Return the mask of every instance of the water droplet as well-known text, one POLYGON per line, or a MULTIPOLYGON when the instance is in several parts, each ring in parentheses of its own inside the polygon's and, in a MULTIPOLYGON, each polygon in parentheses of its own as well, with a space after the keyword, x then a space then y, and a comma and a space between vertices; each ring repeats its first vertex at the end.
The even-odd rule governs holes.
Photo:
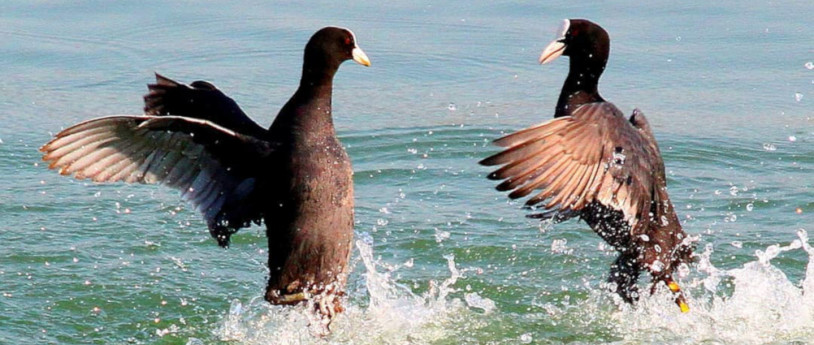
POLYGON ((568 254, 572 251, 567 248, 567 239, 556 239, 552 241, 551 247, 551 251, 558 254, 568 254))
POLYGON ((233 299, 230 305, 229 314, 230 315, 234 315, 236 316, 241 314, 243 310, 243 306, 241 302, 237 299, 233 299))
POLYGON ((750 203, 746 205, 746 210, 750 212, 753 211, 754 208, 754 204, 752 203, 750 203))
POLYGON ((473 292, 474 293, 467 293, 464 295, 464 299, 468 306, 472 308, 476 308, 481 309, 488 314, 496 309, 496 303, 490 299, 483 297, 478 294, 473 292))
POLYGON ((789 135, 788 140, 791 142, 796 142, 797 139, 796 136, 792 136, 794 135, 790 136, 789 135))
POLYGON ((614 152, 613 155, 613 162, 618 165, 624 165, 626 157, 627 156, 621 153, 614 152))
POLYGON ((678 273, 680 278, 684 278, 688 276, 690 272, 690 270, 689 265, 688 265, 685 263, 681 263, 678 267, 678 273))
POLYGON ((639 236, 642 241, 645 242, 649 242, 650 240, 649 236, 645 234, 643 234, 639 236))
POLYGON ((680 36, 678 36, 674 39, 677 41, 681 41, 682 39, 682 37, 680 36))
POLYGON ((651 270, 654 272, 661 272, 665 266, 664 263, 659 260, 655 260, 651 265, 651 270))
POLYGON ((457 107, 455 103, 449 103, 448 108, 448 110, 453 111, 457 110, 457 107))
POLYGON ((740 241, 732 241, 730 244, 734 247, 739 249, 743 247, 743 243, 740 241))
POLYGON ((202 340, 195 338, 191 338, 190 337, 185 345, 205 345, 205 344, 202 340))
POLYGON ((737 196, 739 191, 738 187, 734 186, 732 186, 729 191, 730 195, 735 196, 737 196))
POLYGON ((776 149, 777 149, 775 145, 770 143, 764 143, 763 146, 764 150, 769 151, 776 151, 776 149))
POLYGON ((796 92, 794 96, 796 101, 799 102, 803 99, 804 95, 802 93, 798 92, 796 92))
POLYGON ((814 70, 814 62, 810 61, 804 64, 805 68, 809 70, 814 70))
POLYGON ((526 344, 528 344, 532 342, 533 340, 533 336, 530 334, 532 333, 525 333, 521 335, 520 338, 521 343, 526 344))
POLYGON ((437 243, 440 243, 445 240, 450 238, 451 234, 451 233, 446 231, 440 230, 436 228, 435 231, 435 238, 437 243))

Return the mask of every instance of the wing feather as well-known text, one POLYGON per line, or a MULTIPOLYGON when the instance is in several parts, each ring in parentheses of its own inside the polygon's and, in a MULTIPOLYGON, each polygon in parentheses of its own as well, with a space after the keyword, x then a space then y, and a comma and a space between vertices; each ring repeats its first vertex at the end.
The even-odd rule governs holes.
POLYGON ((563 116, 495 140, 495 144, 506 149, 481 161, 482 165, 503 165, 489 176, 490 179, 505 180, 496 187, 500 190, 511 190, 509 198, 523 198, 535 190, 541 191, 526 201, 527 206, 539 206, 554 213, 579 211, 596 202, 622 213, 635 232, 637 223, 648 215, 642 206, 650 203, 655 189, 659 173, 663 174, 663 165, 651 131, 637 124, 645 120, 640 112, 635 113, 629 122, 612 103, 599 102, 582 105, 569 116, 563 116))
POLYGON ((570 124, 566 121, 562 121, 555 119, 523 130, 521 130, 516 132, 495 140, 493 143, 497 146, 502 147, 514 147, 527 141, 536 139, 537 138, 545 137, 559 130, 564 126, 570 124))
POLYGON ((243 135, 205 120, 173 116, 125 116, 106 117, 87 121, 71 127, 57 134, 54 139, 42 147, 43 159, 49 163, 50 168, 59 170, 62 174, 73 175, 78 179, 91 179, 96 182, 162 183, 182 191, 182 196, 191 202, 204 216, 211 231, 225 223, 232 224, 228 229, 233 232, 246 224, 259 221, 262 217, 256 203, 248 202, 253 196, 255 184, 242 183, 264 177, 257 165, 271 157, 274 151, 271 143, 251 136, 243 135), (241 208, 242 219, 232 219, 221 210, 227 207, 231 209, 241 208), (239 188, 241 193, 232 193, 239 188))
POLYGON ((196 81, 188 85, 173 80, 156 73, 156 84, 148 84, 148 92, 144 97, 144 108, 145 114, 154 115, 178 115, 210 121, 220 126, 248 135, 262 137, 267 131, 252 120, 244 113, 233 99, 229 97, 209 82, 201 81, 196 81))

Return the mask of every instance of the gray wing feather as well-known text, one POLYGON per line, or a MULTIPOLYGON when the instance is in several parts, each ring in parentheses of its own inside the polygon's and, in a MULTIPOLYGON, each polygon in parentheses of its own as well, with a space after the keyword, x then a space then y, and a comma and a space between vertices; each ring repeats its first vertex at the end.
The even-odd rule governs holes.
POLYGON ((233 232, 253 221, 258 222, 262 216, 256 206, 238 207, 233 206, 244 202, 255 193, 259 162, 265 162, 274 151, 271 143, 249 136, 240 134, 205 120, 172 116, 111 116, 87 121, 62 131, 40 149, 44 153, 43 160, 49 162, 49 168, 58 170, 62 175, 73 175, 78 179, 90 179, 96 182, 161 183, 181 191, 184 199, 189 201, 202 213, 210 228, 227 227, 233 232), (242 209, 241 214, 223 214, 228 203, 231 209, 242 209))
POLYGON ((636 125, 646 121, 639 111, 628 121, 612 103, 603 102, 586 104, 577 109, 569 116, 559 117, 498 139, 494 142, 506 149, 481 161, 483 165, 503 165, 490 175, 489 179, 504 180, 497 188, 501 190, 512 190, 509 196, 513 198, 526 197, 537 190, 537 194, 528 199, 526 204, 571 215, 592 203, 597 202, 623 214, 634 234, 649 220, 647 213, 650 207, 639 207, 651 203, 659 173, 663 176, 663 163, 649 127, 641 128, 636 125))

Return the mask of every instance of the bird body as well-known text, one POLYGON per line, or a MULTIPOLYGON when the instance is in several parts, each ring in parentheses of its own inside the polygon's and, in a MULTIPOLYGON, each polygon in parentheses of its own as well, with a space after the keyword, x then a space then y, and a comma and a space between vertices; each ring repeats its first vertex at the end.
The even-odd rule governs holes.
MULTIPOLYGON (((315 292, 334 291, 345 284, 348 269, 347 264, 351 251, 353 220, 353 188, 340 188, 352 185, 352 170, 347 153, 335 136, 333 126, 328 119, 310 118, 306 116, 296 116, 291 123, 284 126, 310 135, 287 136, 283 144, 291 153, 279 162, 285 174, 279 177, 286 188, 278 194, 283 197, 267 211, 265 221, 267 228, 270 254, 269 263, 270 275, 266 298, 272 301, 280 300, 286 295, 298 294, 307 285, 313 285, 310 289, 315 292)), ((272 132, 279 122, 275 121, 272 132)))
POLYGON ((545 48, 540 58, 540 63, 547 63, 562 55, 570 56, 570 68, 556 107, 554 119, 495 140, 504 150, 481 161, 482 165, 503 165, 487 178, 504 181, 496 187, 501 191, 511 191, 509 197, 513 199, 533 195, 525 202, 529 208, 546 210, 529 216, 533 218, 551 219, 557 222, 577 217, 583 220, 603 239, 620 253, 611 270, 609 280, 625 301, 632 302, 638 298, 637 282, 641 269, 650 272, 655 282, 664 282, 674 292, 678 292, 677 302, 683 311, 689 310, 672 275, 679 265, 691 262, 692 249, 667 194, 664 165, 658 146, 647 119, 637 108, 629 119, 613 104, 607 101, 598 93, 598 82, 608 59, 610 49, 608 33, 598 25, 587 20, 573 19, 564 21, 559 37, 545 48))
POLYGON ((313 308, 329 322, 341 308, 337 297, 342 295, 347 276, 353 233, 353 185, 350 159, 336 136, 331 113, 333 77, 342 62, 351 59, 368 67, 369 59, 357 46, 353 33, 343 28, 327 27, 316 32, 305 47, 301 86, 283 107, 268 130, 255 123, 227 96, 210 83, 199 80, 186 86, 157 74, 155 84, 148 85, 149 92, 144 97, 146 115, 129 115, 105 117, 84 122, 62 131, 41 149, 51 168, 80 179, 89 178, 97 182, 160 183, 175 188, 202 213, 211 234, 221 246, 227 247, 232 234, 252 223, 266 223, 269 248, 269 281, 264 298, 272 304, 313 303, 313 308))

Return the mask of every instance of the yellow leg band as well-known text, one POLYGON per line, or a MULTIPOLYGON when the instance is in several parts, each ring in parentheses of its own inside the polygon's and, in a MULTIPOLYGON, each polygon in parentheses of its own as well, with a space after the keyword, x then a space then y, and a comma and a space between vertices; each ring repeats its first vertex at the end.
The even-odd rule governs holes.
POLYGON ((687 304, 682 301, 683 302, 679 302, 679 306, 681 310, 682 313, 686 313, 689 312, 689 308, 687 304))
POLYGON ((672 292, 679 292, 680 290, 680 288, 678 284, 672 281, 668 283, 668 286, 672 292))

